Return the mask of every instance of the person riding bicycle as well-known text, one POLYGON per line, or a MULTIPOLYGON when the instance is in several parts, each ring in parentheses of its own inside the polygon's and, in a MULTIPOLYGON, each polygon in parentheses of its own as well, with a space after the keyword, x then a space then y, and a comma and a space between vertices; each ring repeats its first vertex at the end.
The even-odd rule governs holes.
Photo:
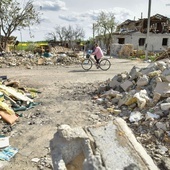
POLYGON ((97 43, 95 45, 95 49, 93 53, 92 52, 92 56, 93 54, 96 61, 96 65, 98 69, 99 61, 103 56, 103 53, 101 49, 97 43))

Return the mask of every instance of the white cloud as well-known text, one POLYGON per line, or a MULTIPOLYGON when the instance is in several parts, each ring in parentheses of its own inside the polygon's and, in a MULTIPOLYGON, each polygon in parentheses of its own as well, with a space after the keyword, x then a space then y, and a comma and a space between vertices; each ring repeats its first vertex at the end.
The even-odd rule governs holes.
POLYGON ((65 21, 74 22, 79 20, 79 15, 77 14, 73 14, 73 13, 69 15, 59 15, 59 17, 60 19, 65 21))
POLYGON ((95 22, 97 18, 101 11, 103 11, 107 13, 111 12, 112 13, 114 14, 116 22, 117 21, 118 21, 122 22, 127 19, 133 19, 133 13, 130 11, 126 9, 122 8, 112 8, 114 9, 105 10, 101 9, 97 10, 92 10, 82 13, 70 13, 66 15, 59 15, 59 17, 62 21, 63 20, 71 22, 84 22, 82 21, 91 22, 95 22))
POLYGON ((54 11, 67 10, 65 2, 58 0, 46 0, 44 1, 36 1, 34 2, 34 6, 36 6, 36 7, 41 9, 39 10, 46 11, 54 11))

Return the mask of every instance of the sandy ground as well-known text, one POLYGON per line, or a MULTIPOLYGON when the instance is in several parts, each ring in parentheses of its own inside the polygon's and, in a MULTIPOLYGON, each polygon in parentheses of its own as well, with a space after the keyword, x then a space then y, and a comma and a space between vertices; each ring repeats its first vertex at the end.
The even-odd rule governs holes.
POLYGON ((0 69, 1 75, 6 75, 10 79, 19 81, 21 85, 36 88, 41 92, 36 99, 33 100, 36 102, 41 102, 41 104, 29 110, 21 112, 22 116, 17 123, 12 126, 12 130, 10 134, 10 145, 19 149, 19 152, 15 155, 4 169, 7 170, 11 169, 14 170, 28 170, 47 169, 51 169, 50 152, 50 141, 53 137, 59 124, 67 124, 72 127, 79 126, 84 126, 93 124, 99 121, 106 121, 110 118, 106 115, 101 113, 101 106, 96 105, 92 100, 93 93, 97 88, 99 82, 102 82, 112 78, 117 74, 125 71, 129 72, 134 65, 140 68, 148 65, 148 63, 144 63, 136 60, 116 59, 110 59, 112 66, 108 71, 97 70, 93 65, 92 71, 84 72, 80 65, 62 66, 37 66, 32 69, 18 68, 6 68, 0 69), (35 163, 31 161, 34 157, 40 159, 39 163, 35 163), (93 115, 98 115, 98 119, 96 120, 93 115))

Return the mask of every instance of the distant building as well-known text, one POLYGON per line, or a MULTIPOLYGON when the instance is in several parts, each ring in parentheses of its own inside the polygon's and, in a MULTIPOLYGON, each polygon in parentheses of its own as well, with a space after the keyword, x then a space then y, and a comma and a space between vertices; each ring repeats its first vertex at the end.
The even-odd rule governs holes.
MULTIPOLYGON (((148 19, 146 18, 142 19, 140 19, 136 21, 134 20, 127 20, 117 26, 117 29, 113 36, 113 43, 122 44, 132 44, 135 51, 136 50, 145 50, 145 46, 147 30, 147 25, 148 19)), ((170 47, 170 19, 162 15, 158 14, 155 15, 150 17, 150 29, 148 46, 148 50, 154 52, 159 52, 164 50, 170 47)))

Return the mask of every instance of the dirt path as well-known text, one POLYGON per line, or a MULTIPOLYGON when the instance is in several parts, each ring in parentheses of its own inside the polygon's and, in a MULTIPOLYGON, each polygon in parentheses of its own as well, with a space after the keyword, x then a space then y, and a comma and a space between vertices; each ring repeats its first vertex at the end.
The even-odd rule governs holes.
POLYGON ((112 63, 110 70, 106 71, 97 70, 94 66, 88 73, 83 71, 80 65, 64 66, 37 66, 32 69, 16 68, 5 68, 1 69, 1 75, 6 75, 10 79, 20 81, 20 84, 24 86, 37 88, 41 92, 35 100, 37 102, 41 102, 41 104, 32 109, 22 112, 22 116, 16 124, 12 126, 12 131, 10 134, 10 144, 20 150, 5 169, 6 170, 10 169, 15 170, 37 170, 37 163, 30 161, 34 158, 40 159, 38 169, 50 169, 51 164, 49 144, 59 124, 67 124, 72 126, 86 126, 101 121, 106 121, 111 118, 107 115, 99 113, 102 108, 91 101, 91 93, 95 91, 97 87, 97 83, 105 81, 112 78, 117 74, 125 71, 129 72, 133 66, 144 67, 148 65, 147 63, 122 59, 110 59, 112 63))

